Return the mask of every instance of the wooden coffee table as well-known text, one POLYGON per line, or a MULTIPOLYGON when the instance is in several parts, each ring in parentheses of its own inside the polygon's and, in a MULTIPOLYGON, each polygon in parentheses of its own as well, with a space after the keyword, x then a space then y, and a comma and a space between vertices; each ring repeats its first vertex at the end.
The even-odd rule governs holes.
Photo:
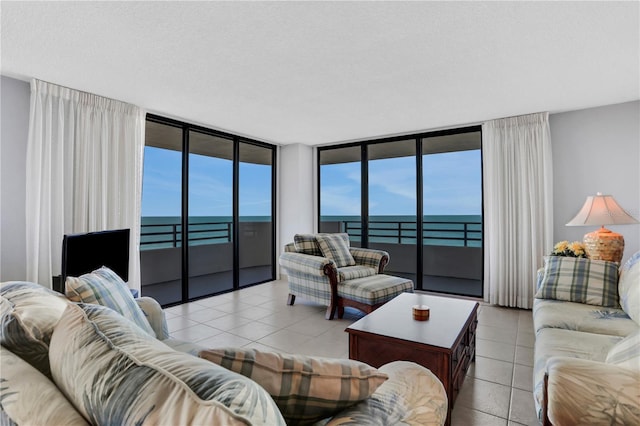
POLYGON ((451 411, 456 397, 461 387, 470 363, 475 360, 475 349, 478 303, 473 301, 419 294, 403 293, 345 329, 349 334, 349 358, 361 361, 376 367, 398 360, 412 361, 429 368, 443 383, 449 401, 447 423, 450 424, 451 411), (412 305, 428 305, 430 309, 430 318, 426 321, 417 321, 412 318, 412 305))

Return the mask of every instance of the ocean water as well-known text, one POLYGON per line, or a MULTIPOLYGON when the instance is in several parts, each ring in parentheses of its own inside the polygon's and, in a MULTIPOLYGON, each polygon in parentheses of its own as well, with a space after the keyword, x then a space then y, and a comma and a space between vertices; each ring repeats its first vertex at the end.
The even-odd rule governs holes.
MULTIPOLYGON (((482 241, 482 215, 425 215, 423 219, 424 229, 422 241, 424 245, 439 245, 481 247, 482 241)), ((417 236, 415 216, 369 216, 369 238, 370 242, 405 244, 416 244, 417 236)), ((142 229, 141 242, 141 249, 150 249, 181 246, 181 233, 180 216, 148 216, 141 218, 142 229)), ((225 243, 231 241, 233 233, 231 216, 191 216, 190 220, 189 237, 191 245, 225 243)), ((361 234, 360 216, 321 216, 321 226, 349 233, 353 241, 359 241, 361 234)), ((272 218, 268 216, 242 216, 240 222, 269 222, 272 218)))

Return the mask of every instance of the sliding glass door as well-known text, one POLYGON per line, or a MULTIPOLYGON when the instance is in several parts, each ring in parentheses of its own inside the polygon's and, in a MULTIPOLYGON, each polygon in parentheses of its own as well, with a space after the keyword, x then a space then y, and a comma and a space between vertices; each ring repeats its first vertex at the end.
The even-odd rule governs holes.
POLYGON ((370 144, 368 148, 368 247, 387 251, 393 261, 388 264, 386 272, 390 274, 404 277, 416 281, 417 259, 417 221, 416 208, 417 204, 416 183, 416 143, 415 139, 390 142, 370 144))
POLYGON ((351 246, 360 246, 362 237, 361 208, 361 176, 362 172, 361 157, 361 146, 353 146, 319 151, 319 180, 320 184, 319 197, 320 214, 319 231, 328 233, 345 232, 349 234, 351 246))
POLYGON ((144 150, 144 176, 142 184, 142 200, 141 239, 140 243, 142 294, 152 296, 162 304, 179 303, 182 299, 182 147, 183 141, 181 128, 171 125, 146 121, 146 142, 144 150))
POLYGON ((483 296, 482 277, 482 195, 481 138, 480 131, 423 138, 422 143, 423 197, 423 252, 422 259, 423 273, 422 288, 425 290, 479 297, 483 296))
POLYGON ((274 265, 272 261, 274 254, 273 215, 274 150, 244 142, 240 142, 239 147, 239 220, 238 236, 239 256, 239 283, 240 287, 259 282, 270 280, 274 274, 274 265))
POLYGON ((275 279, 275 253, 274 246, 275 224, 275 147, 270 145, 205 128, 151 115, 147 117, 142 203, 141 258, 142 294, 154 297, 163 305, 175 304, 275 279))
POLYGON ((196 298, 233 289, 233 148, 233 140, 196 131, 189 131, 188 180, 188 252, 189 298, 196 298))
POLYGON ((386 250, 391 256, 385 273, 413 279, 416 289, 476 297, 483 295, 483 253, 481 128, 471 127, 327 147, 318 148, 319 192, 319 232, 349 232, 353 245, 386 250))

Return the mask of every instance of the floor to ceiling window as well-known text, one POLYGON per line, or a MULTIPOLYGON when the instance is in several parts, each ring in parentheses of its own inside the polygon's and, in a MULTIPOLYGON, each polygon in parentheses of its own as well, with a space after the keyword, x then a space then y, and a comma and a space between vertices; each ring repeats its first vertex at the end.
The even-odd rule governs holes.
POLYGON ((362 173, 361 156, 361 149, 359 145, 319 151, 320 212, 319 231, 328 233, 337 232, 345 232, 349 234, 351 245, 360 247, 362 238, 361 205, 361 177, 362 173))
POLYGON ((388 251, 391 261, 384 272, 394 275, 402 276, 416 281, 417 261, 417 230, 416 157, 416 139, 406 140, 369 144, 367 148, 368 170, 368 247, 388 251))
POLYGON ((274 205, 273 201, 274 185, 274 171, 275 153, 273 149, 245 142, 240 142, 239 147, 239 225, 238 231, 239 265, 239 283, 241 287, 257 282, 271 280, 275 273, 275 266, 272 260, 274 256, 274 205))
POLYGON ((482 279, 482 202, 481 135, 480 131, 422 138, 423 202, 423 226, 422 289, 439 292, 479 297, 483 296, 482 279))
POLYGON ((275 230, 274 205, 275 147, 209 129, 150 115, 147 119, 143 183, 141 230, 141 266, 142 294, 154 297, 163 305, 179 303, 275 279, 274 237, 275 230))
POLYGON ((318 149, 319 191, 319 232, 348 232, 353 245, 386 250, 390 255, 390 262, 386 269, 387 273, 413 279, 416 289, 478 297, 482 296, 482 211, 481 128, 473 127, 356 143, 345 146, 322 147, 318 149))

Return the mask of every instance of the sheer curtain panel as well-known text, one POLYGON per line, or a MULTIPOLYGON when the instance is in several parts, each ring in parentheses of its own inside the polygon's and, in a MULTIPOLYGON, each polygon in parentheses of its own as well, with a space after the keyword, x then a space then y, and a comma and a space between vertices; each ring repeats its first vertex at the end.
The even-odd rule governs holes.
POLYGON ((144 144, 144 111, 136 106, 37 80, 31 81, 30 117, 26 172, 27 192, 26 196, 27 250, 27 279, 51 288, 52 276, 60 275, 62 239, 64 234, 124 228, 131 228, 129 287, 140 289, 139 254, 139 238, 141 201, 142 159, 144 144))
POLYGON ((544 254, 552 247, 553 230, 552 191, 552 157, 548 113, 539 113, 530 115, 494 120, 483 124, 483 174, 485 221, 484 262, 485 302, 510 307, 531 308, 535 291, 535 277, 537 269, 542 266, 544 254))

